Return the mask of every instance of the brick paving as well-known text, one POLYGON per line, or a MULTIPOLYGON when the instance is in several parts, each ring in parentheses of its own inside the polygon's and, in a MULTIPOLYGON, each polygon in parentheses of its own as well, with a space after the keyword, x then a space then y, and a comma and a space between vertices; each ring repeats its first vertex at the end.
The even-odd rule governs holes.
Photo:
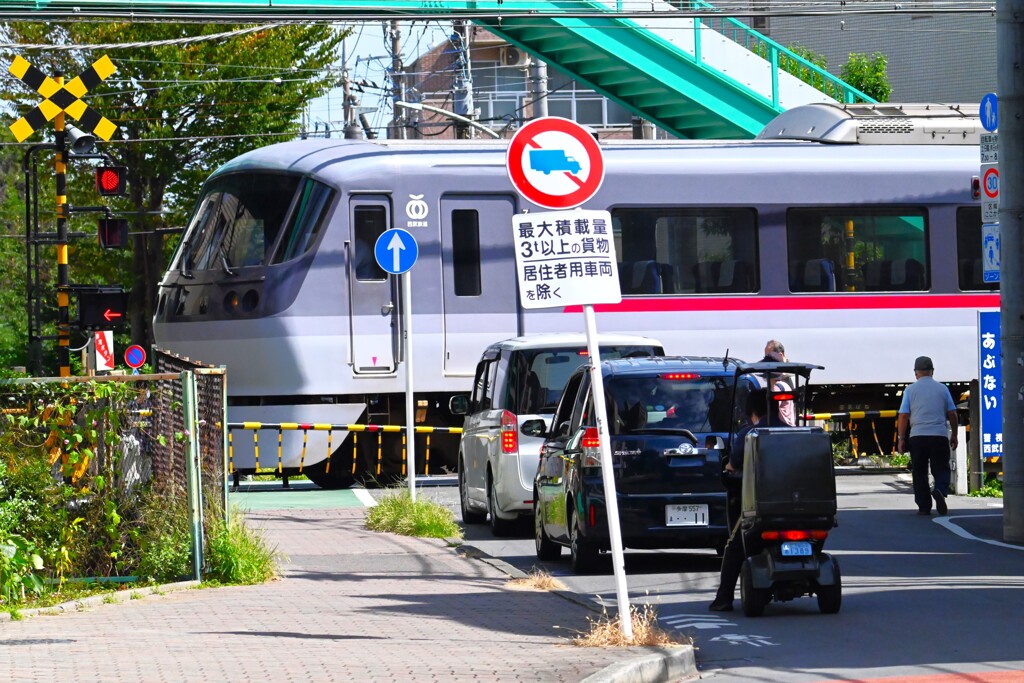
POLYGON ((281 579, 257 586, 178 590, 113 604, 102 603, 56 616, 37 615, 18 621, 0 621, 0 682, 92 682, 269 681, 273 682, 362 681, 370 682, 471 681, 576 682, 615 663, 644 658, 650 652, 642 648, 620 649, 581 648, 568 644, 573 633, 588 629, 589 609, 550 593, 509 589, 506 575, 489 564, 461 556, 442 541, 368 532, 363 526, 364 509, 254 511, 247 517, 284 556, 281 579))

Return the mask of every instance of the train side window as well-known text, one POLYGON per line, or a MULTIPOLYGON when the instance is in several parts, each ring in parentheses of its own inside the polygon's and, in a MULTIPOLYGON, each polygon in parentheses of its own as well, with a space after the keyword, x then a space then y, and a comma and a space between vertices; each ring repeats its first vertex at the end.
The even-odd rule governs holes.
POLYGON ((927 227, 926 212, 922 209, 871 207, 830 207, 826 208, 792 208, 787 213, 787 248, 790 288, 794 292, 925 291, 929 289, 929 264, 927 256, 927 227))
POLYGON ((984 282, 981 209, 977 206, 959 207, 956 214, 957 228, 957 243, 958 277, 960 289, 966 291, 999 291, 999 283, 984 282))
POLYGON ((383 281, 387 279, 387 272, 383 270, 377 262, 374 250, 377 239, 387 230, 387 213, 384 206, 376 205, 356 206, 353 213, 353 252, 355 276, 358 281, 383 281))
POLYGON ((451 219, 453 256, 454 292, 456 296, 479 296, 482 292, 481 279, 479 214, 477 210, 469 209, 458 209, 452 211, 451 219))
POLYGON ((305 254, 316 240, 326 221, 326 210, 334 193, 324 184, 307 179, 298 193, 288 226, 277 248, 273 263, 280 263, 305 254))
POLYGON ((620 286, 624 295, 679 294, 684 293, 754 293, 760 290, 757 253, 757 215, 755 210, 746 208, 622 208, 613 210, 613 232, 619 264, 620 286))

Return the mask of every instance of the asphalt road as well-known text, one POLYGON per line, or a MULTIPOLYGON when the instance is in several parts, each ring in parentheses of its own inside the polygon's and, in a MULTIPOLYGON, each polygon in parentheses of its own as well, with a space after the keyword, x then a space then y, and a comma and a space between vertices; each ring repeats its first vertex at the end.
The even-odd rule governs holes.
MULTIPOLYGON (((713 613, 706 610, 717 586, 719 562, 710 551, 678 552, 626 551, 626 570, 630 601, 655 605, 661 625, 693 636, 702 677, 716 681, 802 683, 821 681, 856 681, 898 676, 915 683, 966 680, 978 683, 1024 681, 1024 650, 1019 633, 1024 622, 1024 548, 988 543, 970 534, 1001 516, 1001 500, 951 497, 949 518, 917 517, 908 482, 898 475, 839 476, 839 526, 830 536, 825 550, 839 559, 843 574, 843 606, 839 615, 820 615, 814 598, 803 597, 787 603, 772 603, 761 618, 746 618, 739 610, 738 590, 735 612, 713 613), (973 673, 969 680, 953 674, 973 673)), ((531 527, 525 525, 520 536, 497 540, 486 525, 466 527, 464 542, 523 571, 540 568, 557 577, 583 599, 592 599, 615 611, 616 601, 610 561, 605 575, 575 577, 568 566, 567 551, 560 562, 539 562, 535 555, 531 527)), ((456 487, 428 487, 418 493, 445 504, 459 514, 456 487)))

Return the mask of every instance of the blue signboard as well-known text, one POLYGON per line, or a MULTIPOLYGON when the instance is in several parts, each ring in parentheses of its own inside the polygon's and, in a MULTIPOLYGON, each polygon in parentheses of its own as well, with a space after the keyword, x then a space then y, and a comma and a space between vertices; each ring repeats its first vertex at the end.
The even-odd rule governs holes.
POLYGON ((996 283, 1000 282, 1001 259, 1000 228, 998 224, 982 224, 982 242, 983 282, 988 283, 996 283))
POLYGON ((385 271, 392 274, 401 274, 411 269, 418 257, 418 246, 413 236, 406 230, 395 228, 383 232, 376 242, 374 252, 377 263, 385 271))
POLYGON ((1001 400, 1002 396, 1000 325, 1000 313, 996 311, 986 312, 978 312, 979 348, 980 431, 981 458, 986 459, 996 459, 1001 458, 1003 447, 1001 400))
POLYGON ((998 127, 998 104, 997 95, 993 93, 988 93, 982 98, 979 112, 982 124, 985 129, 990 132, 995 132, 998 127))

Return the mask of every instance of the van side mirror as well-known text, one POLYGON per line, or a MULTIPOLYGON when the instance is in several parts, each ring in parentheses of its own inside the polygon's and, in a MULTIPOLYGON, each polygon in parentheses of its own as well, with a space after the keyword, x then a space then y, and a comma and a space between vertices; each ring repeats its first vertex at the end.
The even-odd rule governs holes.
POLYGON ((455 395, 450 398, 449 403, 449 410, 454 415, 467 415, 469 404, 469 397, 465 395, 455 395))
POLYGON ((545 419, 535 418, 524 421, 520 429, 521 433, 527 436, 536 437, 545 437, 547 430, 547 423, 545 419))

